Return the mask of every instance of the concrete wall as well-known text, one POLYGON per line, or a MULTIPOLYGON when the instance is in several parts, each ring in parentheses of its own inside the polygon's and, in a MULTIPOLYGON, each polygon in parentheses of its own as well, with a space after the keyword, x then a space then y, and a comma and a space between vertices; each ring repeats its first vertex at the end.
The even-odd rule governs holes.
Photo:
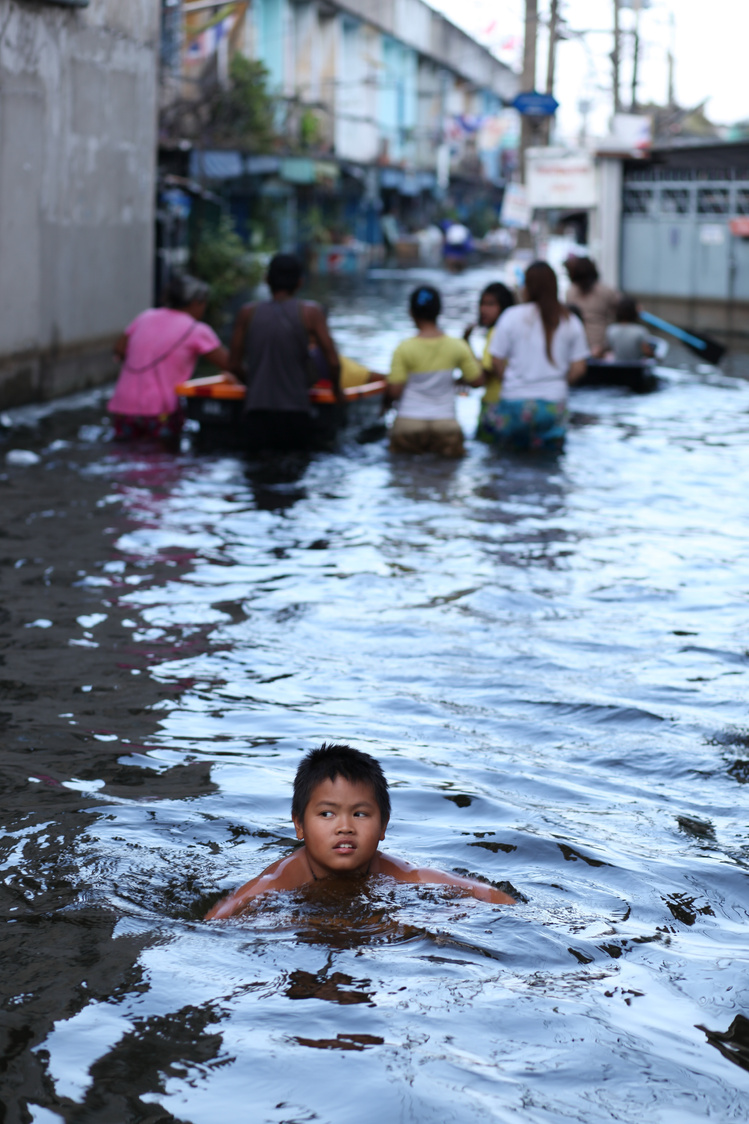
POLYGON ((381 153, 381 137, 378 112, 378 82, 384 66, 382 36, 372 28, 357 21, 347 20, 341 22, 340 33, 341 37, 339 77, 335 95, 335 152, 362 163, 373 163, 381 153))
POLYGON ((92 0, 88 8, 64 8, 33 0, 0 0, 0 339, 0 406, 44 399, 112 377, 111 342, 130 319, 152 301, 153 245, 159 10, 157 0, 92 0))
POLYGON ((621 285, 621 240, 622 196, 622 161, 614 157, 600 157, 597 163, 597 180, 599 205, 591 213, 591 226, 590 233, 592 254, 597 261, 602 281, 618 290, 621 285))

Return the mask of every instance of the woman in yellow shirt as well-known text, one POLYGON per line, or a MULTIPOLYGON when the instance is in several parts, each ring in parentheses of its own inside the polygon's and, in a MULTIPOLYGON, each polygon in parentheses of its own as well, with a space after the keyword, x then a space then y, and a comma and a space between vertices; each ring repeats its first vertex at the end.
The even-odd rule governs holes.
POLYGON ((390 451, 410 453, 433 452, 446 457, 461 457, 465 452, 463 434, 455 415, 455 368, 461 371, 461 382, 480 386, 482 378, 478 364, 466 342, 446 335, 436 326, 441 309, 441 298, 438 290, 430 286, 421 286, 412 292, 409 304, 411 315, 417 329, 417 335, 401 343, 393 354, 388 382, 390 398, 398 402, 398 415, 390 431, 390 451))

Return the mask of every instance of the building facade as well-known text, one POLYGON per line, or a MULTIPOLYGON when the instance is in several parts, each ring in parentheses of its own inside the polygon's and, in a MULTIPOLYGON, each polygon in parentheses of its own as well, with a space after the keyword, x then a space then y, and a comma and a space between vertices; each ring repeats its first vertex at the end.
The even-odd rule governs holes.
POLYGON ((47 398, 102 381, 112 376, 111 343, 130 319, 152 300, 156 117, 160 12, 153 0, 0 0, 0 308, 0 406, 47 398))
POLYGON ((624 166, 621 229, 621 279, 624 289, 637 294, 649 310, 690 324, 698 330, 749 333, 749 145, 738 143, 689 145, 654 150, 648 163, 630 162, 624 166))
POLYGON ((338 225, 368 242, 378 237, 376 216, 384 207, 416 222, 424 218, 423 203, 455 188, 463 196, 494 188, 494 202, 503 180, 502 151, 503 128, 496 126, 517 91, 517 76, 481 46, 421 0, 342 0, 242 0, 219 4, 203 0, 166 0, 172 16, 178 5, 182 13, 180 50, 181 72, 169 85, 185 99, 204 97, 209 81, 225 81, 234 51, 262 62, 267 70, 269 92, 276 102, 276 150, 250 154, 240 150, 231 162, 194 134, 190 174, 207 187, 220 183, 243 229, 248 209, 267 216, 269 198, 281 220, 277 240, 287 245, 304 240, 305 215, 325 209, 328 225, 338 225))

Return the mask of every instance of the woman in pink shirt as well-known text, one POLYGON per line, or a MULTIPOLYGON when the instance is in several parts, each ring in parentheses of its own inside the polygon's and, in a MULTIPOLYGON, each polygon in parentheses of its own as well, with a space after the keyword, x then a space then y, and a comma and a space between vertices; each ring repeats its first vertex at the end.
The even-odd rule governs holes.
POLYGON ((167 307, 148 309, 137 316, 119 338, 114 349, 122 364, 114 393, 108 404, 116 439, 124 440, 143 435, 174 442, 179 436, 184 421, 174 387, 191 377, 198 358, 203 356, 220 369, 229 369, 229 354, 212 328, 201 321, 206 309, 209 289, 205 283, 188 275, 175 275, 167 288, 167 307))

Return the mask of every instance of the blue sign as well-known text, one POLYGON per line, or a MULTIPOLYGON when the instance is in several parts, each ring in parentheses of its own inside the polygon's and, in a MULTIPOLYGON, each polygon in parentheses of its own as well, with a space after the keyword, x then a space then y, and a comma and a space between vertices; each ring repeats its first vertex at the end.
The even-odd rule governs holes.
POLYGON ((545 117, 554 115, 559 105, 553 95, 531 91, 518 94, 511 104, 521 115, 535 117, 545 117))

